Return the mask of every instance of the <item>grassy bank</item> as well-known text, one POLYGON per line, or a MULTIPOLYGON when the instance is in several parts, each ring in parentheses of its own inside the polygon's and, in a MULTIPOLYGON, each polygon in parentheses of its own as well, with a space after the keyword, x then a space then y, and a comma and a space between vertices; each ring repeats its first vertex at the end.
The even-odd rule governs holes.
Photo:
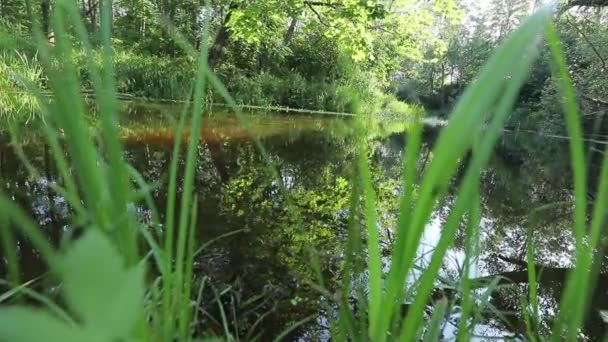
MULTIPOLYGON (((354 113, 355 105, 352 95, 356 93, 360 102, 365 104, 365 114, 387 116, 420 115, 420 110, 396 99, 396 97, 368 87, 365 81, 342 81, 322 82, 308 80, 298 73, 272 74, 264 72, 247 76, 243 69, 221 67, 216 74, 237 104, 261 107, 281 107, 307 110, 354 113)), ((112 62, 114 69, 116 92, 126 99, 133 98, 152 101, 183 101, 189 98, 187 86, 197 76, 196 63, 191 57, 166 57, 140 54, 127 50, 118 50, 113 52, 112 62)), ((31 83, 40 87, 42 92, 48 92, 48 75, 44 73, 36 51, 21 51, 8 49, 0 57, 0 89, 4 93, 0 100, 0 118, 27 122, 40 115, 40 105, 27 89, 27 84, 31 83)), ((81 91, 94 96, 94 82, 88 70, 90 62, 94 63, 96 68, 101 68, 103 57, 99 50, 93 51, 90 57, 80 48, 71 53, 70 58, 77 74, 81 91)), ((215 103, 225 104, 225 100, 219 92, 209 89, 204 95, 205 105, 211 105, 215 103)))

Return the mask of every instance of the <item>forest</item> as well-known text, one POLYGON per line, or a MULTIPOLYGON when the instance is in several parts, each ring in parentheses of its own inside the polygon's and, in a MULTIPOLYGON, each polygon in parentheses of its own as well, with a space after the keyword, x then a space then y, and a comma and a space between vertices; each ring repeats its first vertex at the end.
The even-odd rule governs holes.
POLYGON ((608 221, 608 123, 604 118, 608 108, 608 0, 0 0, 0 341, 332 341, 605 340, 608 336, 608 221))

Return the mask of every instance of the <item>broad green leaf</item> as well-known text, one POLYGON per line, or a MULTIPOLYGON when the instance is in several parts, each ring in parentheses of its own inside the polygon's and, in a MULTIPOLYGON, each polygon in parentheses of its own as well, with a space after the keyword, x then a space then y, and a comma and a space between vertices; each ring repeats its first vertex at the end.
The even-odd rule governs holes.
POLYGON ((18 307, 13 307, 0 310, 0 341, 23 342, 38 342, 42 341, 53 342, 62 342, 103 341, 100 338, 86 332, 78 327, 72 326, 56 317, 45 311, 28 308, 18 307))
POLYGON ((73 245, 60 262, 62 279, 64 280, 64 295, 68 304, 80 317, 86 327, 98 332, 103 332, 113 338, 123 338, 129 336, 136 322, 140 317, 144 292, 143 267, 134 267, 130 269, 125 269, 123 259, 107 237, 97 230, 91 230, 73 245))

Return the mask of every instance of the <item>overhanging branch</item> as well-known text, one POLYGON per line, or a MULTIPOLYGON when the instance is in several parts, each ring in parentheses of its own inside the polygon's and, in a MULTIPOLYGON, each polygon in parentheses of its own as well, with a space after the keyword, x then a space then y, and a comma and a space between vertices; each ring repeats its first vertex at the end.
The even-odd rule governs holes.
POLYGON ((608 0, 570 0, 566 5, 566 7, 601 7, 608 6, 608 0))
POLYGON ((601 105, 608 106, 608 101, 600 99, 595 98, 584 94, 579 94, 580 97, 593 103, 601 105))
POLYGON ((308 2, 304 3, 308 6, 315 15, 321 24, 325 25, 323 26, 331 27, 331 25, 325 21, 321 15, 314 7, 314 5, 308 2))
POLYGON ((321 6, 326 7, 337 8, 342 6, 342 4, 338 3, 327 2, 313 1, 305 1, 304 4, 310 7, 311 6, 321 6))
POLYGON ((569 25, 574 28, 585 41, 591 48, 594 53, 598 58, 601 62, 602 66, 602 71, 606 71, 606 62, 605 58, 601 55, 599 51, 596 47, 590 40, 584 32, 574 23, 567 16, 566 20, 569 25))

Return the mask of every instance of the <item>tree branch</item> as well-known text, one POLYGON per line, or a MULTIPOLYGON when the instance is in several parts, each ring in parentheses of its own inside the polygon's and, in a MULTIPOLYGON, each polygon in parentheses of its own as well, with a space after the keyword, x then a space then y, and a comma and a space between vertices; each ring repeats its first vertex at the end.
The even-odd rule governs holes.
POLYGON ((606 71, 606 61, 605 59, 600 53, 595 46, 589 39, 585 33, 567 17, 566 20, 567 23, 576 30, 579 34, 586 42, 591 48, 595 54, 600 60, 602 65, 602 71, 606 71))
POLYGON ((499 259, 508 263, 523 267, 527 267, 527 262, 524 261, 519 259, 508 257, 496 254, 498 255, 495 256, 499 259))
POLYGON ((332 27, 331 25, 326 22, 325 21, 320 14, 314 7, 314 5, 308 2, 304 3, 308 6, 315 15, 321 24, 322 24, 327 27, 332 27))
MULTIPOLYGON (((526 269, 518 271, 505 272, 488 276, 476 278, 471 280, 474 288, 483 288, 488 286, 494 279, 498 279, 497 285, 509 285, 523 283, 528 283, 528 272, 526 267, 526 269)), ((540 283, 557 282, 561 282, 565 281, 567 275, 571 268, 557 268, 551 267, 537 266, 535 267, 537 274, 537 281, 540 283)))
POLYGON ((575 7, 601 7, 608 6, 608 0, 571 0, 564 6, 568 8, 575 7))
POLYGON ((311 6, 321 6, 326 7, 337 8, 342 6, 342 4, 336 3, 325 2, 315 1, 305 1, 304 4, 310 7, 311 6))
POLYGON ((580 97, 594 103, 601 105, 608 106, 608 101, 600 99, 595 98, 584 94, 579 94, 580 97))

